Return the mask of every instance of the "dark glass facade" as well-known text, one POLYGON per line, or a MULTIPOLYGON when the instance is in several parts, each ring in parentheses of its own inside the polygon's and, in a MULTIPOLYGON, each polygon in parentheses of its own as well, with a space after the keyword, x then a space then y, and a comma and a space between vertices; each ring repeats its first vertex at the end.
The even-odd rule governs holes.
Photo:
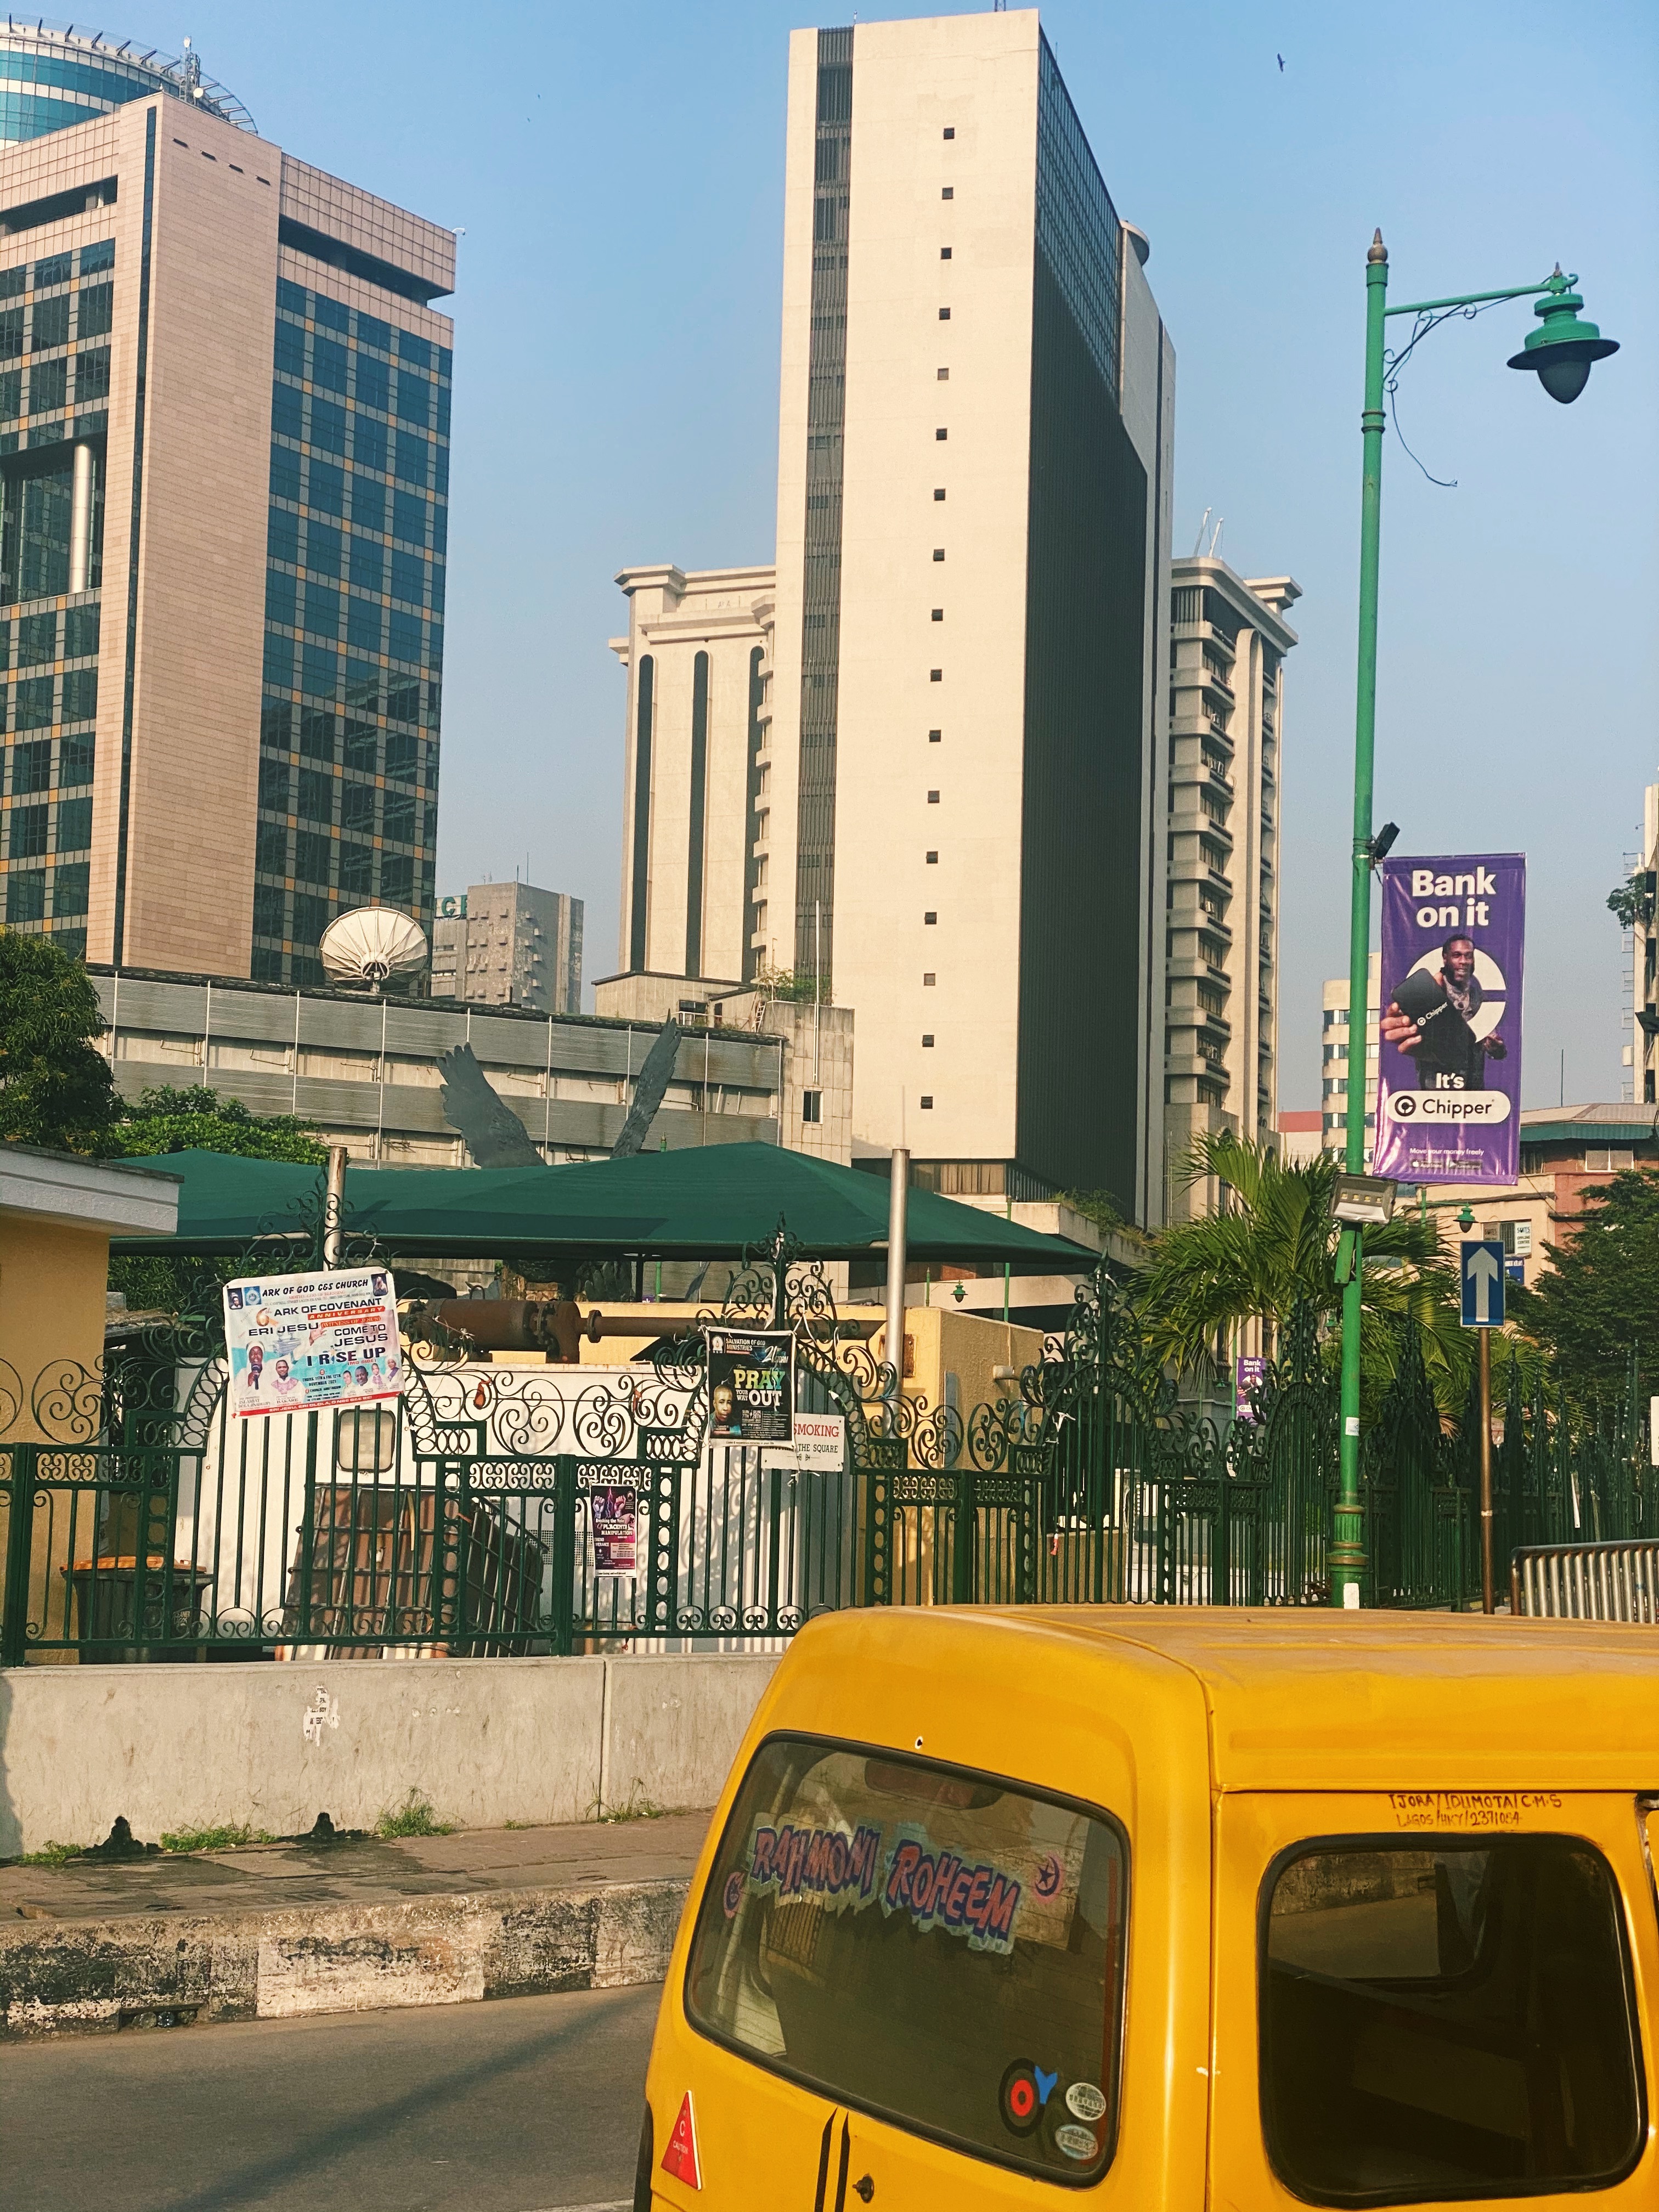
POLYGON ((828 996, 833 978, 835 832, 846 365, 848 223, 854 34, 851 27, 819 31, 817 51, 813 246, 809 374, 794 967, 798 974, 813 971, 821 916, 823 986, 828 996))
POLYGON ((1045 41, 1041 62, 1028 550, 1017 1149, 1018 1166, 1054 1188, 1109 1191, 1127 1218, 1135 1218, 1142 1097, 1139 1069, 1145 624, 1149 484, 1118 409, 1118 222, 1045 41))
POLYGON ((0 795, 6 799, 0 858, 6 926, 49 933, 75 956, 85 951, 102 618, 100 601, 105 458, 115 258, 112 240, 0 269, 0 702, 3 702, 3 758, 0 760, 0 795), (87 451, 91 503, 88 589, 69 596, 76 446, 87 451))
POLYGON ((429 931, 432 920, 445 591, 452 356, 447 347, 316 291, 279 279, 274 366, 264 678, 252 968, 255 978, 303 984, 322 980, 317 947, 323 928, 342 908, 376 901, 402 908, 429 931))

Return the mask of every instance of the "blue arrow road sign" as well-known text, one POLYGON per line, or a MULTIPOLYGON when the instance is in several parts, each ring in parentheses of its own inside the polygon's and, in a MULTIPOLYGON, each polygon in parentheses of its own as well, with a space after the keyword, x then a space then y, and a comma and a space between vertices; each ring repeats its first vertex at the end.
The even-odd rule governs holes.
POLYGON ((1502 1327, 1504 1320, 1505 1267, 1502 1240, 1464 1240, 1461 1245, 1462 1323, 1466 1328, 1502 1327))

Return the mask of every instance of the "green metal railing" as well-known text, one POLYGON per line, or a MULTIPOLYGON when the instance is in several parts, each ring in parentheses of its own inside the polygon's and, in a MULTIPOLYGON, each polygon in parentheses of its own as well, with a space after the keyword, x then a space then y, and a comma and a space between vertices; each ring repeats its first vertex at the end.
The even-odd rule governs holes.
MULTIPOLYGON (((63 1364, 24 1386, 0 1370, 0 1665, 73 1656, 82 1662, 429 1653, 477 1656, 602 1649, 612 1641, 730 1644, 787 1638, 817 1611, 874 1605, 1136 1603, 1304 1606, 1329 1602, 1329 1514, 1339 1479, 1339 1395, 1311 1314, 1297 1312, 1243 1418, 1224 1429, 1187 1414, 1105 1273, 1080 1290, 1069 1328, 1000 1397, 963 1418, 907 1395, 837 1317, 820 1268, 780 1237, 729 1300, 726 1316, 794 1328, 802 1406, 844 1416, 847 1465, 830 1474, 769 1465, 763 1450, 708 1437, 702 1335, 693 1329, 628 1370, 426 1366, 393 1409, 229 1419, 222 1347, 210 1321, 171 1324, 122 1347, 102 1377, 63 1364)), ((1369 1604, 1458 1608, 1479 1600, 1478 1458, 1471 1422, 1443 1423, 1411 1329, 1360 1462, 1369 1604)), ((1499 1559, 1521 1547, 1654 1538, 1654 1478, 1638 1448, 1637 1377, 1619 1402, 1576 1419, 1540 1384, 1527 1400, 1513 1369, 1493 1479, 1499 1559)))

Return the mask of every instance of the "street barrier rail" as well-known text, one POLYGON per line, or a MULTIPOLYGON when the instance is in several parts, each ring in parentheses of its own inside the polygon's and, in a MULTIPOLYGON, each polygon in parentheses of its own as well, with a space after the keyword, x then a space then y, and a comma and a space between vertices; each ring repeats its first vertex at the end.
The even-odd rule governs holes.
POLYGON ((1659 1625, 1659 1539, 1632 1541, 1557 1545, 1522 1548, 1512 1554, 1510 1583, 1511 1612, 1519 1616, 1659 1625))

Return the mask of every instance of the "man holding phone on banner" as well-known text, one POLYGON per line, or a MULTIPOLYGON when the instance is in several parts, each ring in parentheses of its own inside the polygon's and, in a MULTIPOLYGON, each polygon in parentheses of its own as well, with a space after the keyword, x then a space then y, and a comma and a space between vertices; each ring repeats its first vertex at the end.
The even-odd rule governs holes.
POLYGON ((1475 947, 1469 934, 1454 934, 1442 946, 1442 964, 1437 978, 1417 969, 1402 980, 1380 1020, 1382 1042, 1412 1057, 1416 1066, 1418 1087, 1427 1090, 1485 1090, 1486 1060, 1506 1058, 1507 1046, 1496 1031, 1480 1038, 1471 1025, 1483 1002, 1483 988, 1475 973, 1475 947))
POLYGON ((1399 1182, 1513 1184, 1518 1170, 1525 887, 1524 855, 1388 856, 1382 862, 1382 1006, 1378 1024, 1375 1174, 1399 1182))

